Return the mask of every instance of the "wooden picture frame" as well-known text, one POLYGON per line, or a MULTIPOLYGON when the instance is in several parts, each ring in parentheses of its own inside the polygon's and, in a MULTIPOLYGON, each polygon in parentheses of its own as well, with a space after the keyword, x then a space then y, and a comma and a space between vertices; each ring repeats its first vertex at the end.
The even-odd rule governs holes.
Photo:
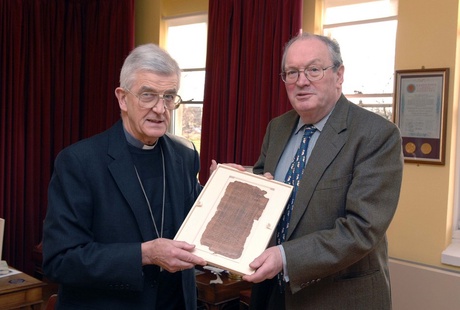
POLYGON ((248 267, 250 263, 266 249, 271 237, 276 230, 277 224, 283 212, 292 190, 293 186, 244 171, 240 171, 225 165, 219 165, 207 182, 201 193, 180 228, 174 239, 187 242, 195 245, 194 254, 203 258, 211 265, 239 275, 251 274, 255 271, 248 267))
POLYGON ((437 69, 403 70, 399 70, 395 72, 394 110, 394 121, 401 131, 403 152, 405 162, 410 162, 443 165, 445 160, 445 141, 447 117, 448 84, 449 72, 449 68, 439 68, 437 69))

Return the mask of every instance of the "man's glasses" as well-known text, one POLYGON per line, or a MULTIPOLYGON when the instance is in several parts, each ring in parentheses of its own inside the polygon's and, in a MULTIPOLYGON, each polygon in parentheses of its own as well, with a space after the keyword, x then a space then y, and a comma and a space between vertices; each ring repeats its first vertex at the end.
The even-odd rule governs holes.
POLYGON ((161 98, 164 104, 164 107, 169 110, 173 110, 177 109, 182 101, 181 97, 176 94, 164 94, 162 95, 157 93, 149 92, 143 92, 139 94, 135 94, 128 89, 125 88, 125 90, 133 95, 138 98, 138 104, 143 108, 150 109, 154 108, 161 98))
POLYGON ((313 66, 311 66, 302 71, 300 70, 294 69, 290 69, 281 73, 280 75, 282 80, 287 84, 292 84, 297 82, 300 75, 300 72, 303 72, 308 80, 311 81, 316 81, 321 80, 324 76, 324 71, 330 68, 334 68, 334 65, 332 65, 324 68, 313 66))

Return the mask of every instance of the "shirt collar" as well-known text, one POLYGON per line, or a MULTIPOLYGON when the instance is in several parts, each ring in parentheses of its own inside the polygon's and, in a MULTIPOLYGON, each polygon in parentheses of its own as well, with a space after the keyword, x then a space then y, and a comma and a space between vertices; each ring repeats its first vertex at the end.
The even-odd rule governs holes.
MULTIPOLYGON (((334 105, 334 108, 322 119, 319 122, 312 124, 320 133, 322 131, 327 121, 335 107, 334 105)), ((301 130, 304 125, 306 125, 302 120, 300 117, 296 128, 295 133, 296 134, 301 130)))

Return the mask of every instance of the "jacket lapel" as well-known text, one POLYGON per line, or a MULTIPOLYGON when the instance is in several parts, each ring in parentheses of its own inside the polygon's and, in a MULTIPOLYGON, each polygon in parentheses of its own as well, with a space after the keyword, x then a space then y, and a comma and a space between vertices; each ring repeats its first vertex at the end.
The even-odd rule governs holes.
POLYGON ((136 175, 131 155, 128 149, 127 142, 123 130, 121 121, 119 121, 109 135, 108 154, 114 160, 108 164, 108 168, 114 179, 121 193, 126 200, 129 206, 132 210, 137 221, 143 240, 147 241, 152 239, 155 237, 151 225, 145 225, 146 219, 150 219, 150 215, 147 208, 145 198, 143 194, 136 175))
POLYGON ((348 138, 346 121, 348 116, 348 100, 342 95, 325 125, 316 143, 308 162, 303 176, 299 186, 289 226, 287 240, 291 236, 301 218, 305 212, 314 192, 314 191, 324 172, 340 151, 348 138))

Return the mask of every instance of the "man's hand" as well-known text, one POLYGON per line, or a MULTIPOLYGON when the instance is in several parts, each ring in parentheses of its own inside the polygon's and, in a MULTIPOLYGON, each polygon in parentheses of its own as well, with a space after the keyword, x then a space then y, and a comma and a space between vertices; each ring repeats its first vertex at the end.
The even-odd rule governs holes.
POLYGON ((274 178, 274 176, 269 172, 265 172, 263 175, 264 177, 270 180, 273 180, 274 178))
POLYGON ((251 268, 256 270, 254 274, 248 275, 244 275, 243 280, 250 282, 258 283, 271 278, 275 277, 278 273, 282 271, 283 267, 282 255, 280 249, 276 246, 267 249, 249 265, 251 268))
POLYGON ((208 175, 212 175, 217 168, 217 162, 213 159, 212 158, 210 169, 210 174, 208 175))
MULTIPOLYGON (((226 165, 241 171, 245 171, 246 169, 241 165, 233 163, 226 163, 222 165, 226 165)), ((211 163, 210 170, 210 175, 214 174, 213 173, 217 168, 217 164, 216 160, 213 159, 211 163)))
POLYGON ((191 253, 196 246, 183 241, 178 241, 162 238, 152 240, 141 244, 142 258, 142 265, 157 265, 170 272, 175 272, 187 269, 194 268, 195 265, 206 265, 206 261, 203 259, 191 253))

